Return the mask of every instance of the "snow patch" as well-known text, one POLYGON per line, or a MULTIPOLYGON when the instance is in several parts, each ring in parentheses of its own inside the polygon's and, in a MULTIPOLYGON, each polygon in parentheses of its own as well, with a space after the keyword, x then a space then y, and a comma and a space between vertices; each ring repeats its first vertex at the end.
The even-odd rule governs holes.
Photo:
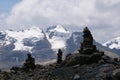
POLYGON ((57 50, 56 49, 66 48, 66 44, 65 41, 61 40, 52 40, 54 39, 50 40, 50 41, 52 45, 52 49, 53 49, 57 50))

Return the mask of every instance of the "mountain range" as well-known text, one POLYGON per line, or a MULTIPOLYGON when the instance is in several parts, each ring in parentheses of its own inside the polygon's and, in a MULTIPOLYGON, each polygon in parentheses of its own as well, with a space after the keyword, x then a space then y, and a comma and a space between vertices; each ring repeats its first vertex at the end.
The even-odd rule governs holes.
POLYGON ((120 37, 116 37, 118 38, 115 38, 111 40, 109 40, 102 45, 109 48, 113 51, 113 52, 119 54, 120 56, 120 37))
MULTIPOLYGON (((56 25, 58 26, 52 26, 46 29, 46 31, 44 31, 38 27, 34 26, 29 29, 17 31, 11 30, 7 30, 3 32, 2 30, 0 33, 0 64, 3 64, 8 66, 19 65, 23 64, 23 63, 26 58, 26 54, 31 53, 34 57, 37 63, 38 62, 42 62, 51 60, 56 59, 57 51, 58 49, 62 49, 63 53, 64 53, 64 57, 67 55, 65 54, 74 53, 80 48, 80 43, 81 43, 83 39, 82 36, 82 32, 71 32, 66 29, 62 26, 60 25, 56 25)), ((94 40, 94 44, 97 45, 98 49, 105 51, 105 54, 111 56, 111 57, 115 57, 119 55, 118 54, 114 54, 115 51, 111 49, 108 48, 110 48, 108 42, 107 43, 102 45, 99 43, 95 41, 94 40)))
POLYGON ((38 27, 32 27, 29 29, 17 31, 10 30, 2 31, 0 33, 0 62, 1 62, 12 65, 20 65, 22 64, 26 57, 26 54, 31 53, 35 58, 36 62, 37 62, 55 59, 56 58, 56 54, 58 49, 62 49, 63 53, 64 51, 64 56, 68 53, 72 53, 77 50, 80 46, 80 42, 82 39, 82 32, 71 32, 67 30, 60 25, 56 25, 58 26, 53 26, 46 29, 46 31, 44 31, 38 27), (20 62, 21 64, 19 64, 20 62))

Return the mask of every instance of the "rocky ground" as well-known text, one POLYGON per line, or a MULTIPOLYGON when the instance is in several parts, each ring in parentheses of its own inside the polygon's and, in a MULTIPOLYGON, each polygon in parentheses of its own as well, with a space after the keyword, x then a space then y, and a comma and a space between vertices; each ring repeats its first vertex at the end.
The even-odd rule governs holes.
POLYGON ((79 53, 71 54, 67 55, 64 61, 63 60, 60 64, 56 63, 53 63, 49 64, 42 66, 44 65, 36 65, 36 68, 33 70, 25 71, 24 69, 20 68, 14 68, 10 70, 10 72, 1 71, 0 74, 0 80, 76 80, 74 79, 73 79, 76 74, 80 76, 80 80, 120 80, 120 61, 119 61, 116 59, 111 58, 105 55, 100 52, 98 52, 88 55, 79 53))
POLYGON ((33 70, 26 72, 21 70, 8 72, 1 72, 0 75, 0 80, 75 80, 72 78, 76 75, 74 74, 79 74, 81 78, 81 80, 119 80, 120 78, 118 79, 116 78, 120 76, 120 69, 118 65, 116 66, 110 63, 92 63, 94 64, 86 65, 87 64, 83 65, 78 65, 80 64, 76 65, 67 67, 59 67, 59 65, 54 64, 43 66, 37 65, 37 68, 33 70))

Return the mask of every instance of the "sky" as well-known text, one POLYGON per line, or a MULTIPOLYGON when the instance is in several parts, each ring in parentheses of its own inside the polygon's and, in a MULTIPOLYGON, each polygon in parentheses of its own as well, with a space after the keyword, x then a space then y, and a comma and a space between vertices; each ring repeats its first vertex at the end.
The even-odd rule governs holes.
POLYGON ((95 40, 98 42, 103 43, 107 41, 116 37, 120 36, 120 0, 0 0, 0 30, 12 29, 15 30, 24 29, 29 28, 33 26, 37 26, 43 29, 53 25, 58 25, 58 24, 62 25, 72 31, 82 31, 82 29, 86 26, 88 26, 91 31, 93 35, 95 40))
POLYGON ((9 12, 15 4, 21 1, 22 0, 0 0, 0 13, 7 12, 9 12))

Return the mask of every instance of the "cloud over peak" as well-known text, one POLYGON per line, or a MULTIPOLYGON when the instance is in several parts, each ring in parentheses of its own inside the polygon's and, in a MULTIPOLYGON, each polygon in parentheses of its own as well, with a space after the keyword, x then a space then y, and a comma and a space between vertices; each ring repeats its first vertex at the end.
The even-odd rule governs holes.
MULTIPOLYGON (((21 2, 15 5, 11 11, 11 13, 6 17, 4 21, 7 26, 13 26, 10 28, 19 28, 16 26, 28 26, 35 25, 40 26, 38 25, 45 27, 47 26, 60 24, 65 25, 74 25, 79 26, 88 25, 92 28, 94 28, 94 32, 96 32, 99 30, 102 32, 104 32, 104 35, 107 35, 108 33, 103 31, 105 31, 106 29, 108 32, 112 30, 118 30, 120 25, 119 23, 120 19, 120 15, 119 17, 120 11, 119 12, 120 6, 120 0, 83 0, 46 0, 21 0, 21 2)), ((97 36, 101 36, 99 33, 98 35, 94 35, 97 36)), ((114 34, 111 35, 114 36, 114 34)), ((110 38, 109 36, 108 38, 110 38)))

